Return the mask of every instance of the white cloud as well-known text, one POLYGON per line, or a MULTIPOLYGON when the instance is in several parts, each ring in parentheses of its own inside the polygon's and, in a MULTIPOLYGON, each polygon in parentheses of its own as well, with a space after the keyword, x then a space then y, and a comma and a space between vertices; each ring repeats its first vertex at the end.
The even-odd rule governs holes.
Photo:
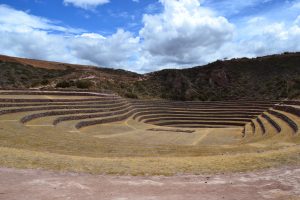
POLYGON ((0 25, 5 24, 5 26, 1 27, 0 26, 1 30, 7 29, 8 30, 16 30, 26 32, 27 30, 34 29, 44 30, 59 31, 74 33, 76 33, 82 31, 82 30, 69 27, 66 27, 58 25, 52 21, 48 19, 31 15, 23 11, 19 11, 9 7, 5 5, 0 5, 0 25))
MULTIPOLYGON (((154 66, 158 69, 169 67, 181 67, 207 63, 218 59, 240 57, 253 57, 260 56, 288 51, 300 51, 300 16, 293 18, 296 12, 282 12, 290 7, 294 8, 293 4, 287 3, 281 8, 273 8, 274 13, 282 13, 285 17, 280 20, 269 13, 262 15, 241 18, 234 26, 223 17, 217 17, 213 10, 201 6, 197 0, 180 0, 172 1, 165 0, 161 1, 165 8, 163 14, 153 15, 146 15, 144 19, 145 25, 140 34, 145 37, 143 56, 140 60, 141 65, 145 66, 144 71, 152 71, 154 66), (144 34, 145 29, 148 34, 144 34)), ((254 6, 259 3, 257 0, 249 0, 242 3, 235 4, 235 9, 239 9, 254 6)), ((229 1, 225 0, 219 4, 224 6, 229 1)))
POLYGON ((240 39, 241 43, 240 45, 245 46, 244 52, 249 54, 250 52, 253 56, 257 56, 276 53, 280 53, 286 51, 300 51, 300 28, 298 24, 289 25, 284 22, 272 22, 265 18, 261 18, 261 20, 255 21, 250 21, 249 25, 243 28, 245 32, 247 32, 248 39, 240 39))
POLYGON ((222 58, 226 57, 230 58, 239 57, 254 57, 285 52, 288 51, 300 51, 300 27, 296 23, 292 24, 283 22, 273 22, 268 19, 264 17, 252 17, 242 25, 236 28, 235 36, 233 40, 222 47, 216 54, 216 58, 222 58))
MULTIPOLYGON (((131 59, 134 53, 138 48, 139 42, 139 38, 134 38, 131 33, 125 31, 120 28, 116 33, 106 38, 100 37, 94 37, 94 34, 88 34, 88 38, 86 34, 85 34, 80 37, 71 39, 71 47, 74 54, 77 58, 91 62, 97 64, 101 66, 118 67, 123 67, 127 66, 131 59)), ((131 69, 134 70, 134 68, 131 69)))
POLYGON ((80 37, 90 39, 107 39, 105 37, 99 34, 95 33, 84 33, 79 36, 77 37, 80 37))
POLYGON ((300 15, 299 15, 294 22, 295 25, 300 26, 300 15))
POLYGON ((295 2, 294 2, 291 8, 294 9, 300 9, 300 1, 299 0, 295 2))
POLYGON ((143 18, 143 26, 136 36, 128 31, 121 29, 110 35, 104 35, 66 26, 59 22, 32 15, 28 12, 20 11, 4 5, 0 5, 0 38, 5 38, 0 41, 0 54, 65 62, 71 63, 88 64, 109 67, 116 67, 138 72, 148 72, 164 68, 179 68, 203 64, 227 57, 252 57, 288 51, 300 51, 300 17, 293 4, 285 4, 285 8, 289 5, 291 10, 284 12, 279 9, 273 9, 272 13, 284 13, 284 18, 277 18, 269 13, 265 14, 243 17, 234 24, 224 17, 220 16, 215 11, 200 4, 198 0, 160 0, 160 6, 165 8, 161 11, 157 11, 152 14, 145 14, 143 18))
POLYGON ((76 7, 82 8, 85 9, 93 9, 100 5, 102 5, 110 2, 110 0, 64 0, 64 4, 67 5, 71 4, 75 6, 76 7))
POLYGON ((207 62, 206 57, 218 50, 224 44, 229 41, 231 41, 234 29, 234 26, 227 21, 224 17, 219 17, 209 10, 204 8, 201 8, 198 0, 160 0, 164 7, 163 13, 151 15, 147 14, 143 17, 144 26, 140 32, 140 35, 143 39, 143 48, 145 52, 145 56, 150 57, 153 61, 157 62, 156 65, 164 66, 185 65, 190 65, 207 62))
MULTIPOLYGON (((0 53, 8 55, 39 59, 49 60, 73 63, 86 64, 90 64, 108 67, 125 67, 129 65, 131 57, 138 49, 139 38, 134 37, 128 32, 120 30, 110 36, 106 37, 96 33, 85 33, 76 29, 72 32, 68 32, 69 28, 61 26, 58 26, 53 22, 49 20, 31 15, 25 12, 16 10, 6 6, 0 5, 0 38, 6 38, 1 40, 0 41, 0 53)), ((133 67, 131 70, 135 70, 133 67)))

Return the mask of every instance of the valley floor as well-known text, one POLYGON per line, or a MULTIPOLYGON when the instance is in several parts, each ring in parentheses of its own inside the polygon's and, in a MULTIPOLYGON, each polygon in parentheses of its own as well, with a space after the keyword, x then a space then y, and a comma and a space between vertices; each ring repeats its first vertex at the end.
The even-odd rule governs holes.
POLYGON ((64 173, 36 170, 21 170, 5 168, 0 168, 0 199, 5 199, 16 200, 20 199, 25 200, 39 200, 66 199, 75 200, 80 199, 93 200, 99 199, 104 200, 108 199, 119 200, 142 200, 140 199, 153 200, 159 199, 165 200, 170 199, 174 200, 189 199, 217 200, 221 199, 234 200, 251 200, 255 199, 264 200, 270 199, 274 200, 293 200, 300 199, 300 167, 294 166, 243 173, 233 173, 213 175, 178 175, 169 177, 161 176, 152 176, 148 177, 130 176, 92 175, 88 174, 68 173, 64 173))

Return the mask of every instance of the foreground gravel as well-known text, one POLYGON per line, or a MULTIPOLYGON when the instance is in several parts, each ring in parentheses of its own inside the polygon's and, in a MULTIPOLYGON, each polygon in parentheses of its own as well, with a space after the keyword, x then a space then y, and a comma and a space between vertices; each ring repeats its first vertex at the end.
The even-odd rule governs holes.
POLYGON ((167 200, 218 200, 222 199, 229 200, 254 200, 275 199, 277 200, 300 199, 300 167, 284 167, 282 168, 246 173, 225 174, 213 175, 180 175, 169 177, 160 176, 146 177, 119 176, 101 175, 95 175, 72 173, 62 173, 39 170, 21 170, 4 168, 0 168, 0 200, 48 200, 52 199, 71 200, 104 200, 108 199, 117 200, 154 200, 158 199, 167 200))

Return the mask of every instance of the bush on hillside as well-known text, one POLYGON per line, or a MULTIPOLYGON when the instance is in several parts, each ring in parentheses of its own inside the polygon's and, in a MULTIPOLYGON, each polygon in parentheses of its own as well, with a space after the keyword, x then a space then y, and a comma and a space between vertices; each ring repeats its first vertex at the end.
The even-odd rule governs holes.
POLYGON ((45 79, 41 81, 41 85, 48 85, 50 83, 49 80, 45 79))
POLYGON ((93 86, 93 82, 92 82, 88 80, 78 80, 76 83, 76 87, 80 89, 88 89, 93 86))
POLYGON ((58 82, 56 85, 56 88, 66 88, 71 87, 71 83, 67 81, 60 81, 62 82, 58 82))
POLYGON ((127 92, 123 95, 127 98, 135 99, 139 99, 138 98, 137 94, 136 94, 132 92, 127 92))

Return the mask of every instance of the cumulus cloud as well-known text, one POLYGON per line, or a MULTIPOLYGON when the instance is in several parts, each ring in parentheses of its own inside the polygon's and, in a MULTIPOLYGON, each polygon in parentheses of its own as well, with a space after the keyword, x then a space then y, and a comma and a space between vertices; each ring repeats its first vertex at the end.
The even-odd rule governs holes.
MULTIPOLYGON (((224 17, 216 11, 200 4, 198 0, 159 0, 160 5, 164 8, 151 14, 144 14, 142 22, 142 28, 135 34, 122 29, 118 30, 110 35, 104 35, 66 26, 58 22, 9 7, 4 5, 0 5, 0 37, 5 39, 0 40, 0 54, 65 62, 83 64, 89 64, 108 67, 122 68, 128 70, 139 72, 149 72, 164 68, 177 68, 205 64, 222 58, 247 57, 252 57, 288 51, 300 51, 300 16, 296 11, 295 4, 290 4, 289 20, 273 18, 268 15, 247 16, 234 23, 224 17)), ((276 13, 280 13, 278 9, 276 13)))
POLYGON ((55 35, 50 32, 62 32, 75 34, 81 31, 79 30, 72 30, 62 26, 60 26, 51 21, 47 19, 31 15, 25 12, 16 10, 4 5, 0 5, 0 36, 5 39, 0 40, 0 50, 2 54, 6 54, 10 55, 42 59, 52 59, 56 56, 61 55, 60 59, 61 61, 68 60, 66 55, 68 55, 64 48, 60 45, 65 41, 63 35, 55 35))
POLYGON ((300 15, 299 15, 294 22, 295 25, 300 26, 300 15))
POLYGON ((264 17, 254 17, 245 22, 241 27, 237 27, 236 30, 235 35, 232 41, 226 44, 218 51, 216 51, 214 58, 218 59, 226 57, 228 58, 247 57, 254 57, 267 55, 286 52, 293 52, 300 51, 300 26, 296 23, 297 19, 291 24, 283 22, 274 22, 264 17))
MULTIPOLYGON (((300 51, 300 28, 298 24, 294 23, 293 25, 289 25, 284 22, 272 22, 265 18, 261 18, 258 20, 249 20, 248 26, 244 27, 248 34, 247 33, 248 39, 241 39, 241 45, 246 46, 244 50, 245 53, 251 53, 255 56, 257 56, 276 53, 280 53, 286 51, 300 51)), ((295 22, 298 20, 296 18, 295 22)))
POLYGON ((72 4, 73 6, 85 9, 93 9, 100 5, 102 5, 110 2, 110 0, 64 0, 64 4, 67 5, 72 4))
POLYGON ((188 65, 205 62, 207 56, 215 52, 227 42, 231 40, 233 35, 234 26, 227 21, 224 17, 217 16, 209 10, 201 7, 198 0, 160 0, 164 7, 163 13, 151 15, 147 14, 143 17, 144 26, 140 32, 140 35, 143 39, 143 50, 148 54, 147 56, 158 62, 161 66, 168 65, 175 65, 179 64, 184 65, 188 65))
POLYGON ((299 1, 295 1, 292 6, 293 9, 300 9, 300 1, 298 0, 299 1))
POLYGON ((74 55, 78 58, 95 63, 101 66, 120 67, 124 67, 128 65, 128 62, 133 59, 134 53, 137 49, 139 44, 139 38, 134 38, 131 33, 125 31, 120 28, 116 33, 106 38, 100 36, 95 38, 95 34, 84 34, 79 37, 73 38, 71 44, 74 55))
MULTIPOLYGON (((106 37, 96 33, 88 33, 83 30, 75 29, 57 25, 56 23, 50 20, 31 15, 25 12, 16 10, 8 6, 0 5, 0 37, 6 39, 0 40, 0 53, 8 55, 39 59, 49 60, 82 64, 90 64, 108 67, 126 67, 131 61, 131 57, 138 48, 139 38, 133 37, 131 33, 125 31, 120 29, 115 33, 110 36, 106 37)), ((133 67, 131 70, 135 70, 133 67)))
POLYGON ((5 5, 0 5, 0 24, 2 25, 1 30, 7 29, 5 30, 9 31, 13 30, 17 31, 21 31, 25 32, 32 29, 45 30, 58 31, 69 32, 73 33, 83 31, 80 29, 76 29, 69 27, 61 26, 54 22, 48 19, 36 16, 31 15, 23 11, 19 11, 5 5))

